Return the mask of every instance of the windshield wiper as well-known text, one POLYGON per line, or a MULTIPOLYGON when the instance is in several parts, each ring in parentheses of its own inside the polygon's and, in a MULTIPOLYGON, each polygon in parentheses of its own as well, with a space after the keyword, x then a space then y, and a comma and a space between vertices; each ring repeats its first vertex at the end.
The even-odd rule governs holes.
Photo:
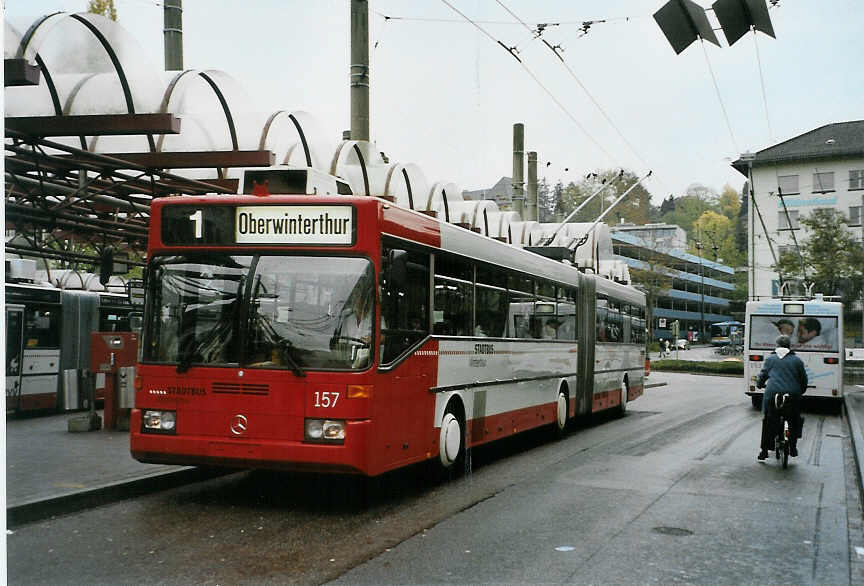
POLYGON ((281 354, 286 360, 293 373, 299 377, 305 377, 306 373, 291 353, 294 347, 292 343, 287 339, 280 340, 280 345, 283 346, 281 354))

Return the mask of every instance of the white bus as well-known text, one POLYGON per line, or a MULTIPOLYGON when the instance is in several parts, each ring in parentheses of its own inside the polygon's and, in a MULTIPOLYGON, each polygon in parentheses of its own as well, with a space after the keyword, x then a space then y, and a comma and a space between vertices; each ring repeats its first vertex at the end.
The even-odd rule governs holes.
POLYGON ((792 348, 805 364, 808 377, 808 386, 806 396, 842 399, 844 354, 843 339, 843 303, 826 301, 818 295, 816 298, 804 300, 786 299, 781 298, 748 302, 746 308, 746 324, 744 373, 746 388, 746 394, 750 396, 754 407, 761 408, 763 392, 756 388, 756 380, 767 356, 774 350, 777 336, 782 334, 789 335, 792 341, 792 348))

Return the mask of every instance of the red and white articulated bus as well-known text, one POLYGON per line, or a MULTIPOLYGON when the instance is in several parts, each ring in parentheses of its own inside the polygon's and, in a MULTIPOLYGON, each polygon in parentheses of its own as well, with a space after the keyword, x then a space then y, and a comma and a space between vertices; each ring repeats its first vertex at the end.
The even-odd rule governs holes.
POLYGON ((469 448, 544 425, 560 435, 570 418, 607 409, 621 410, 644 392, 645 296, 635 289, 375 197, 302 195, 169 197, 152 201, 145 314, 131 423, 131 453, 141 462, 354 473, 371 476, 424 460, 435 460, 444 468, 459 466, 469 448))

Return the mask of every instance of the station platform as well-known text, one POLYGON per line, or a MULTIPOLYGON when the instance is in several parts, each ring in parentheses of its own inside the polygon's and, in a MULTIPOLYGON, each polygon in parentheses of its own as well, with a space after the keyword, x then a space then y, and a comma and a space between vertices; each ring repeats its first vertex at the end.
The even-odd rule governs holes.
POLYGON ((6 492, 7 522, 10 526, 71 512, 104 503, 182 484, 214 474, 189 467, 143 464, 131 458, 129 447, 129 433, 125 431, 110 431, 68 432, 68 420, 86 416, 88 412, 70 412, 62 414, 7 419, 5 451, 6 461, 6 492))
MULTIPOLYGON (((7 523, 10 527, 168 488, 221 475, 227 471, 207 470, 190 467, 142 464, 132 458, 129 451, 129 433, 124 431, 69 432, 67 426, 69 418, 82 417, 82 412, 6 420, 6 491, 7 523)), ((864 471, 864 385, 856 384, 845 387, 845 402, 860 479, 864 471)), ((664 386, 663 377, 652 374, 646 387, 664 386)))

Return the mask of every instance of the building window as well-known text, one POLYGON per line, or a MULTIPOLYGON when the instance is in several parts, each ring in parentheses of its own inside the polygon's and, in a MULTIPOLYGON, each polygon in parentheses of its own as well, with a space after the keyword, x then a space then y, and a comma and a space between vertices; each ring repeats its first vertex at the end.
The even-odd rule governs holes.
POLYGON ((864 189, 864 169, 860 170, 849 170, 849 190, 864 189))
POLYGON ((862 206, 850 206, 849 209, 848 224, 851 226, 861 226, 861 216, 862 206))
POLYGON ((791 195, 800 193, 799 186, 798 175, 789 175, 785 176, 778 176, 778 190, 780 195, 791 195))
POLYGON ((821 173, 813 173, 813 180, 812 191, 815 193, 821 193, 834 191, 834 172, 823 172, 821 173))
POLYGON ((783 211, 778 212, 778 230, 799 229, 799 224, 798 220, 799 212, 796 210, 789 210, 787 219, 787 213, 783 211))

